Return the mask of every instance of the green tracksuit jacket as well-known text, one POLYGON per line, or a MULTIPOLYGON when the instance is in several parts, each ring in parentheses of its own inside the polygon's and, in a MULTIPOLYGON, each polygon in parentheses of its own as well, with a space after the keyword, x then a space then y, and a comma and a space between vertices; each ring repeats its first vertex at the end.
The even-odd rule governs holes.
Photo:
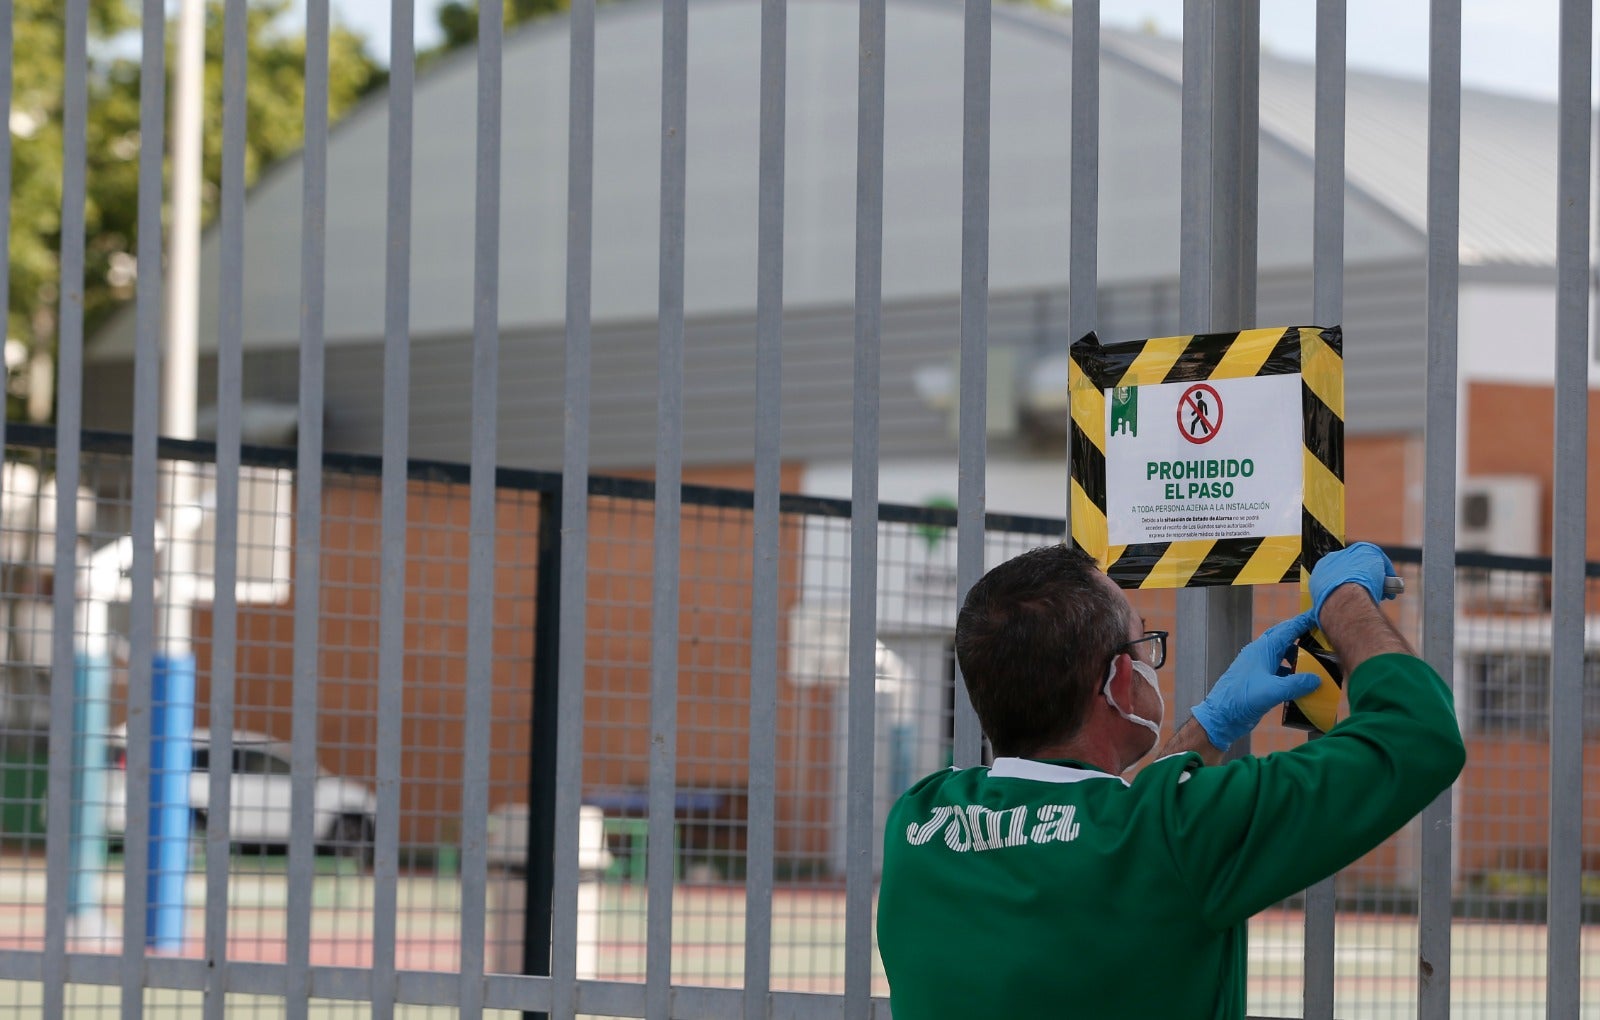
POLYGON ((1365 661, 1347 680, 1351 713, 1322 739, 1282 752, 1207 768, 1193 752, 1169 756, 1147 765, 1130 783, 1083 763, 1000 758, 989 768, 941 771, 918 782, 899 799, 888 818, 877 931, 895 1018, 1092 1018, 1102 1020, 1236 1020, 1246 1007, 1246 922, 1251 915, 1329 875, 1375 847, 1454 781, 1466 759, 1448 688, 1425 662, 1391 653, 1365 661))

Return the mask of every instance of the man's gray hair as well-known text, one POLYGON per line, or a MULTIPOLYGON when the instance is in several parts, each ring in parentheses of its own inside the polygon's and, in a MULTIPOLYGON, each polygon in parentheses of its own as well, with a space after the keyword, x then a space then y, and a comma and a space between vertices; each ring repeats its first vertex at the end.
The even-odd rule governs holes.
POLYGON ((1035 549, 995 567, 970 590, 957 619, 956 653, 971 700, 996 754, 1025 756, 1075 736, 1087 717, 1091 700, 1098 695, 1116 649, 1127 642, 1133 623, 1131 607, 1111 589, 1093 559, 1082 550, 1062 544, 1035 549))

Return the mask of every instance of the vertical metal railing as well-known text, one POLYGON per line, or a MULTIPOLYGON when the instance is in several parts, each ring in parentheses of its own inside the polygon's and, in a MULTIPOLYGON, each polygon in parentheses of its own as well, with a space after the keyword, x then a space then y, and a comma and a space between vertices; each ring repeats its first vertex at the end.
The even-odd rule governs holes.
POLYGON ((291 760, 293 771, 287 901, 285 993, 288 1020, 308 1020, 311 989, 310 959, 312 896, 314 877, 314 805, 317 762, 321 621, 322 475, 325 375, 324 339, 329 61, 329 0, 307 0, 301 246, 300 337, 295 530, 293 676, 291 719, 291 760))
MULTIPOLYGON (((1191 0, 1184 6, 1183 105, 1180 198, 1180 328, 1185 333, 1246 328, 1255 315, 1257 144, 1259 49, 1259 4, 1254 0, 1238 3, 1215 0, 1191 0)), ((1176 647, 1176 699, 1173 725, 1180 725, 1251 635, 1250 589, 1212 588, 1179 592, 1176 624, 1185 637, 1176 647)), ((1233 752, 1247 751, 1240 740, 1233 752)))
POLYGON ((220 244, 217 337, 217 441, 215 553, 212 651, 210 661, 210 784, 206 836, 206 959, 205 1020, 225 1020, 232 969, 228 950, 231 854, 233 753, 238 642, 237 579, 242 434, 245 168, 247 61, 247 6, 245 0, 227 0, 224 11, 223 126, 219 237, 220 244))
POLYGON ((374 823, 371 1010, 374 1020, 392 1020, 396 990, 396 960, 401 788, 406 633, 407 527, 410 406, 410 301, 414 78, 414 0, 394 0, 391 7, 387 153, 382 452, 377 703, 375 763, 376 816, 374 823))
MULTIPOLYGON (((161 477, 156 455, 160 416, 162 357, 163 314, 162 219, 165 100, 165 14, 161 2, 144 3, 142 33, 139 204, 139 260, 153 271, 140 274, 137 286, 133 431, 134 435, 132 532, 134 547, 129 629, 130 659, 127 688, 125 814, 123 873, 122 1017, 131 1018, 142 1014, 150 864, 150 806, 152 755, 152 673, 156 651, 155 534, 161 477)), ((169 544, 181 540, 178 535, 168 535, 169 544)))
MULTIPOLYGON (((1424 470, 1425 486, 1422 585, 1422 655, 1443 676, 1451 676, 1454 656, 1454 571, 1457 452, 1457 320, 1459 296, 1459 243, 1461 10, 1459 0, 1433 0, 1430 12, 1427 221, 1427 366, 1424 470)), ((1419 1020, 1446 1020, 1450 1013, 1451 863, 1452 791, 1446 791, 1422 813, 1419 917, 1419 1020)))
MULTIPOLYGON (((1346 22, 1346 0, 1318 0, 1316 18, 1315 99, 1313 194, 1313 323, 1319 325, 1343 324, 1344 297, 1346 22)), ((1305 1020, 1332 1020, 1334 1015, 1335 881, 1332 875, 1305 891, 1304 987, 1303 1002, 1305 1020)))
POLYGON ((779 504, 782 470, 781 455, 785 194, 787 31, 787 0, 762 0, 758 185, 755 472, 753 481, 751 643, 744 979, 744 1015, 747 1020, 768 1016, 771 980, 777 765, 779 641, 779 591, 782 549, 779 504))
MULTIPOLYGON (((1076 340, 1096 327, 1098 317, 1098 283, 1100 128, 1100 0, 1080 0, 1073 7, 1071 51, 1069 270, 1069 340, 1076 340)), ((1069 491, 1067 514, 1070 525, 1071 503, 1069 491)))
MULTIPOLYGON (((541 493, 538 505, 538 549, 536 561, 532 719, 530 723, 529 781, 523 907, 521 970, 524 974, 547 977, 551 974, 553 882, 559 843, 556 837, 558 762, 561 735, 559 675, 561 655, 560 640, 560 611, 564 572, 561 565, 563 487, 541 493)), ((549 1013, 526 1011, 527 1020, 546 1020, 549 1013)))
POLYGON ((496 480, 500 349, 499 318, 501 195, 503 1, 488 0, 479 6, 475 172, 470 517, 467 622, 466 716, 463 737, 461 824, 461 894, 463 910, 461 930, 459 1005, 462 1016, 476 1017, 481 1013, 484 990, 488 788, 491 699, 493 681, 496 568, 496 480))
POLYGON ((553 1020, 571 1020, 576 1014, 576 960, 578 948, 579 817, 581 796, 588 583, 588 491, 591 370, 590 345, 594 168, 595 0, 576 0, 570 14, 564 396, 565 414, 562 463, 558 690, 555 807, 550 929, 553 1020))
MULTIPOLYGON (((1073 8, 1071 46, 1069 184, 1068 344, 1098 327, 1098 274, 1100 135, 1100 0, 1080 0, 1073 8)), ((1067 443, 1063 459, 1067 488, 1064 510, 1064 540, 1070 541, 1074 498, 1071 464, 1071 443, 1067 443)))
POLYGON ((862 0, 859 19, 855 229, 855 330, 849 592, 846 782, 846 867, 844 1013, 846 1020, 865 1020, 871 1008, 875 768, 879 459, 882 291, 885 80, 887 17, 885 0, 862 0))
MULTIPOLYGON (((989 350, 988 305, 990 165, 991 4, 986 0, 966 0, 964 25, 960 373, 958 449, 957 603, 983 574, 985 566, 985 538, 988 356, 989 350)), ((959 768, 980 765, 982 733, 964 684, 957 682, 954 698, 955 714, 954 761, 959 768)))
POLYGON ((1590 270, 1590 152, 1592 132, 1591 77, 1593 13, 1591 0, 1563 0, 1560 9, 1556 323, 1551 616, 1549 823, 1546 1016, 1553 1019, 1580 1015, 1582 917, 1585 655, 1588 443, 1588 329, 1590 270))
POLYGON ((73 776, 76 587, 78 534, 76 496, 80 475, 83 343, 83 291, 85 248, 88 0, 67 0, 64 21, 64 90, 62 114, 63 159, 60 231, 56 422, 58 433, 55 455, 54 593, 52 607, 46 880, 47 890, 42 1009, 46 1016, 62 1016, 66 1002, 68 915, 67 885, 74 879, 69 868, 69 825, 73 776))
POLYGON ((650 713, 646 1010, 650 1015, 668 1015, 671 989, 673 892, 676 872, 675 820, 676 816, 678 656, 683 411, 688 15, 688 0, 668 0, 663 4, 660 181, 658 392, 653 561, 650 713))

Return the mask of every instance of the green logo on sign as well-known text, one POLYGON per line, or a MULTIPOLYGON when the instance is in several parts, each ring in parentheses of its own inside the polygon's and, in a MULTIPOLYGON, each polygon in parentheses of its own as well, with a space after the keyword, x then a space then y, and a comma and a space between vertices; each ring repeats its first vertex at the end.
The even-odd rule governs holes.
POLYGON ((1137 387, 1129 386, 1118 386, 1113 388, 1111 408, 1110 435, 1117 435, 1125 432, 1131 436, 1137 436, 1137 387))

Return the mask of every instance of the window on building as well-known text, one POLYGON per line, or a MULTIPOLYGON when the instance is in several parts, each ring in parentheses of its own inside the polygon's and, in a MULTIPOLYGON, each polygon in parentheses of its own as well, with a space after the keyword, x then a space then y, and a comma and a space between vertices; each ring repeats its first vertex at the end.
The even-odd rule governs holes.
MULTIPOLYGON (((1468 653, 1463 656, 1468 687, 1465 700, 1470 708, 1470 726, 1479 733, 1543 734, 1548 732, 1551 688, 1551 658, 1548 652, 1497 651, 1468 653)), ((1582 681, 1584 730, 1590 734, 1600 733, 1600 653, 1586 655, 1582 681)))

